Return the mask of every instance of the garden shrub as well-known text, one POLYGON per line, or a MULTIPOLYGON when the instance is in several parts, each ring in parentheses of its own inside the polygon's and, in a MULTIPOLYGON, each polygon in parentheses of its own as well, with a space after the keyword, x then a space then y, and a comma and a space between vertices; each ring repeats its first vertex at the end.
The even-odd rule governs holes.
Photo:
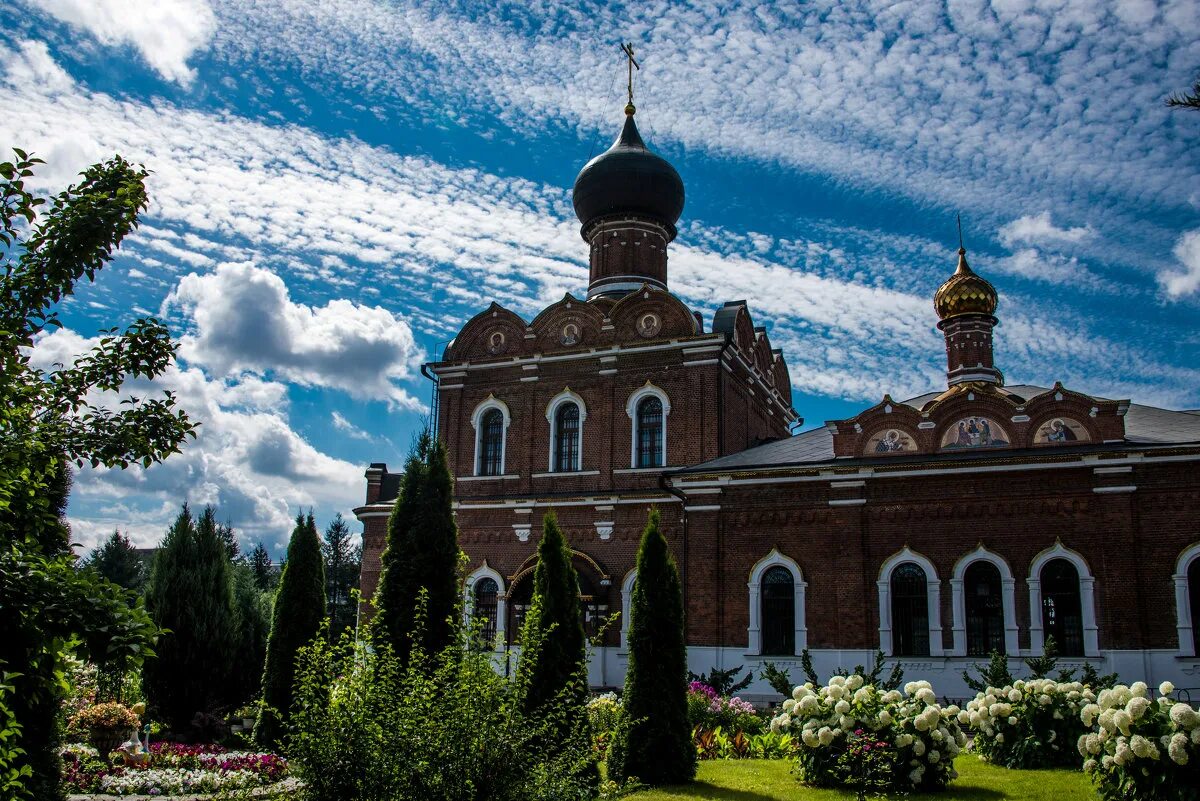
POLYGON ((784 759, 794 756, 796 748, 794 738, 788 733, 777 731, 767 731, 756 734, 747 734, 742 731, 728 733, 720 727, 712 729, 702 729, 698 727, 693 731, 698 760, 727 759, 784 759))
POLYGON ((1147 686, 1140 681, 1128 686, 1118 685, 1100 692, 1096 703, 1086 705, 1079 715, 1083 724, 1096 729, 1079 737, 1076 747, 1084 759, 1084 771, 1090 775, 1101 797, 1107 801, 1182 801, 1195 798, 1200 786, 1200 715, 1187 704, 1171 698, 1174 688, 1168 681, 1159 687, 1160 695, 1156 702, 1150 700, 1147 686))
POLYGON ((744 732, 751 734, 760 732, 764 727, 763 721, 750 703, 736 697, 727 698, 718 693, 715 689, 700 681, 692 681, 688 686, 687 704, 688 708, 688 720, 694 731, 698 727, 705 730, 721 728, 728 732, 744 732))
POLYGON ((791 697, 784 702, 782 713, 771 721, 771 731, 787 731, 799 736, 797 766, 802 782, 819 787, 847 787, 844 755, 859 730, 889 744, 891 751, 891 789, 898 792, 939 790, 958 776, 951 763, 967 740, 956 719, 960 709, 954 706, 941 708, 928 681, 908 682, 903 691, 882 689, 865 681, 861 674, 834 676, 827 686, 815 687, 810 683, 795 688, 791 697))
POLYGON ((969 702, 959 716, 959 722, 976 730, 972 749, 990 763, 1011 768, 1079 767, 1079 761, 1074 751, 1075 743, 1085 730, 1079 713, 1096 698, 1091 689, 1077 682, 1062 683, 1049 679, 1032 679, 1028 681, 1018 680, 1005 687, 988 687, 969 702))
MULTIPOLYGON (((31 796, 25 788, 25 782, 33 773, 29 765, 23 763, 24 750, 18 745, 21 726, 14 713, 7 703, 7 698, 13 691, 11 680, 12 674, 0 669, 0 796, 13 801, 21 801, 31 796)), ((4 665, 0 661, 0 668, 4 665)))
POLYGON ((753 671, 747 671, 746 675, 738 679, 738 675, 743 669, 743 665, 724 670, 715 667, 707 674, 696 674, 689 671, 688 678, 690 683, 701 683, 715 690, 718 695, 725 696, 732 696, 750 686, 754 679, 753 671))

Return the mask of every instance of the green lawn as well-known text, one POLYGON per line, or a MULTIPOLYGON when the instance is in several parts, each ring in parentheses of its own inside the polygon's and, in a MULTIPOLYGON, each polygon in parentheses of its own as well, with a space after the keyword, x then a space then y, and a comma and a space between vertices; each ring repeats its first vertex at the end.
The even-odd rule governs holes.
MULTIPOLYGON (((726 801, 829 801, 854 797, 850 792, 811 789, 799 784, 790 771, 792 762, 784 760, 715 760, 701 762, 696 781, 692 785, 658 788, 637 793, 630 797, 636 801, 691 801, 697 799, 714 799, 726 801)), ((944 793, 905 796, 909 799, 924 798, 945 801, 1077 801, 1096 801, 1097 795, 1083 772, 1059 770, 1037 771, 1010 770, 987 765, 974 756, 960 756, 955 763, 960 775, 944 793)))

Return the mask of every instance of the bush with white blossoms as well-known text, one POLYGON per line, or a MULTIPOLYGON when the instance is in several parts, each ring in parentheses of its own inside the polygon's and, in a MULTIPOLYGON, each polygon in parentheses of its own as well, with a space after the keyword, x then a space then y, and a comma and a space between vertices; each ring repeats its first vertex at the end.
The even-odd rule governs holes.
POLYGON ((1174 686, 1165 681, 1159 688, 1160 698, 1150 700, 1147 686, 1140 681, 1129 686, 1119 685, 1100 693, 1095 703, 1087 705, 1081 712, 1081 722, 1095 730, 1078 738, 1077 747, 1084 760, 1084 769, 1091 777, 1102 797, 1108 801, 1179 801, 1196 798, 1200 790, 1200 715, 1189 705, 1171 698, 1174 686))
POLYGON ((906 683, 903 691, 885 691, 865 682, 861 675, 834 676, 827 686, 817 687, 810 683, 795 688, 790 699, 784 702, 782 713, 771 721, 771 729, 799 734, 798 773, 806 784, 823 787, 845 786, 847 778, 838 761, 849 746, 849 735, 860 728, 892 746, 895 762, 892 770, 893 790, 901 792, 941 789, 958 775, 951 764, 967 741, 956 719, 960 710, 954 706, 941 708, 928 681, 906 683))
POLYGON ((1049 679, 1016 680, 1003 688, 989 687, 975 697, 958 716, 959 723, 976 731, 972 749, 987 761, 1004 767, 1026 769, 1053 767, 1079 767, 1079 761, 1074 750, 1078 738, 1086 729, 1080 718, 1081 711, 1097 699, 1092 690, 1079 682, 1062 683, 1049 679))

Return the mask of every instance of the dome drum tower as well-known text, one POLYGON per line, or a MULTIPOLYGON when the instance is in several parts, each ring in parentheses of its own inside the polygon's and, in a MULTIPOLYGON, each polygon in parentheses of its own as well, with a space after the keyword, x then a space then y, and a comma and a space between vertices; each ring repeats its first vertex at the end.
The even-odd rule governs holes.
POLYGON ((993 343, 993 328, 999 322, 994 315, 998 300, 997 293, 992 285, 973 271, 967 263, 964 248, 960 247, 958 266, 955 273, 937 290, 934 300, 935 309, 940 319, 937 325, 945 337, 947 353, 947 379, 950 386, 970 382, 1004 385, 1003 373, 994 366, 993 343))

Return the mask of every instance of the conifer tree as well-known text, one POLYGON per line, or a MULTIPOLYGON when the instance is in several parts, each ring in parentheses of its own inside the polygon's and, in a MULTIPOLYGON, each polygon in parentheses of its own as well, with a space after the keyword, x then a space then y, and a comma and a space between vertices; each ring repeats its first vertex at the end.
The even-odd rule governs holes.
POLYGON ((683 604, 679 574, 665 538, 659 529, 660 517, 657 509, 652 509, 640 545, 637 558, 637 578, 631 601, 628 641, 629 655, 623 695, 624 719, 615 734, 609 755, 609 776, 618 779, 634 777, 649 785, 683 783, 693 779, 696 769, 696 755, 687 716, 687 675, 683 604))
POLYGON ((522 693, 521 701, 525 712, 531 714, 557 699, 566 703, 582 707, 587 685, 578 681, 580 671, 585 669, 587 643, 581 619, 578 575, 572 563, 570 550, 553 511, 544 516, 542 538, 538 548, 538 562, 533 577, 533 596, 538 602, 532 603, 524 624, 524 633, 537 629, 541 636, 522 636, 522 643, 535 643, 536 650, 523 648, 518 673, 518 684, 522 693), (576 698, 565 698, 560 695, 575 680, 576 698))
POLYGON ((272 565, 270 555, 263 543, 259 542, 252 551, 249 558, 250 565, 256 586, 261 590, 273 589, 272 565))
POLYGON ((236 641, 236 623, 230 565, 211 506, 195 522, 186 503, 156 555, 146 604, 156 625, 170 630, 159 642, 157 659, 147 661, 145 689, 152 705, 174 731, 185 731, 197 712, 209 712, 229 703, 230 654, 236 641))
POLYGON ((351 590, 357 586, 361 561, 361 548, 352 545, 350 528, 338 512, 325 530, 322 545, 326 575, 328 610, 332 638, 336 638, 342 631, 354 625, 356 611, 351 598, 351 590))
POLYGON ((291 707, 296 653, 299 648, 310 643, 318 634, 325 617, 325 579, 319 537, 312 513, 298 516, 287 550, 287 563, 280 578, 275 598, 272 623, 262 681, 262 699, 265 707, 260 713, 254 732, 255 738, 264 747, 276 748, 284 736, 291 707))
POLYGON ((457 618, 460 609, 457 531, 452 508, 452 485, 444 445, 433 441, 427 429, 419 437, 407 460, 399 494, 389 520, 387 546, 382 558, 382 572, 376 598, 379 625, 377 631, 406 664, 411 647, 419 593, 425 589, 427 596, 421 645, 426 653, 436 654, 452 643, 456 634, 457 618))
POLYGON ((146 571, 144 563, 129 539, 117 529, 87 557, 84 563, 109 581, 139 593, 143 590, 146 582, 146 571))
POLYGON ((267 643, 271 626, 272 593, 259 588, 251 565, 243 561, 232 562, 236 623, 236 648, 231 657, 231 686, 230 703, 240 706, 257 697, 264 668, 267 643))

